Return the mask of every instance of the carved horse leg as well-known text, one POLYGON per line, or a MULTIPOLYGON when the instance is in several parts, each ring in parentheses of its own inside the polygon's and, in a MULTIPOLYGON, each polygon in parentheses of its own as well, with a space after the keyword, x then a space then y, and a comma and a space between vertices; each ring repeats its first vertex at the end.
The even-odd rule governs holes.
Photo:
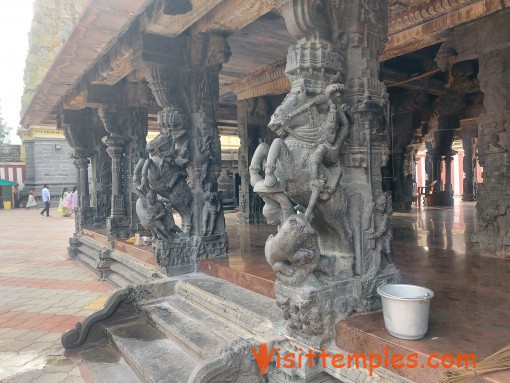
POLYGON ((275 262, 275 263, 271 265, 274 271, 275 271, 284 275, 288 276, 292 276, 296 273, 296 269, 291 263, 287 262, 275 262))
POLYGON ((290 154, 290 151, 282 138, 277 138, 272 143, 267 156, 264 184, 268 187, 271 187, 275 185, 277 181, 277 179, 274 173, 276 169, 276 164, 280 157, 282 153, 289 158, 290 154))
POLYGON ((260 175, 260 171, 262 167, 262 163, 264 159, 266 159, 269 151, 269 147, 266 143, 262 143, 258 145, 255 151, 249 168, 250 178, 250 183, 253 188, 258 181, 262 180, 262 176, 260 175))

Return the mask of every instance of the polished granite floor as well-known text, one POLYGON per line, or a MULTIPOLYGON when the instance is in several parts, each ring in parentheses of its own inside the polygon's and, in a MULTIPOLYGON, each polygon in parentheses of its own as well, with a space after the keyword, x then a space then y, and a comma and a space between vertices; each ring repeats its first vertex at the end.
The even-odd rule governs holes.
MULTIPOLYGON (((394 353, 417 352, 422 355, 453 353, 474 353, 479 361, 510 343, 510 260, 492 257, 479 252, 476 244, 471 242, 471 234, 475 231, 476 219, 475 203, 456 202, 454 208, 421 208, 409 213, 393 213, 395 263, 402 273, 403 283, 416 284, 431 288, 436 294, 431 303, 429 330, 425 338, 419 341, 405 341, 394 338, 386 332, 381 312, 353 317, 341 322, 338 329, 337 345, 348 352, 376 352, 388 344, 394 353)), ((235 224, 235 215, 229 213, 226 217, 230 241, 229 257, 212 260, 203 264, 201 270, 269 296, 275 295, 271 283, 275 278, 275 274, 265 260, 263 252, 265 240, 275 229, 266 225, 240 226, 235 224)), ((421 382, 433 382, 440 378, 436 374, 428 376, 429 371, 404 371, 409 379, 421 382)), ((492 382, 510 382, 510 373, 493 374, 492 382)))
MULTIPOLYGON (((384 347, 389 347, 390 352, 403 354, 417 352, 423 359, 434 353, 440 354, 475 353, 478 362, 510 343, 510 258, 504 259, 480 253, 476 244, 471 242, 471 235, 476 227, 475 203, 456 202, 454 208, 427 208, 415 209, 410 213, 393 213, 395 263, 402 273, 404 283, 426 286, 436 293, 431 302, 429 330, 424 339, 417 341, 407 341, 394 338, 385 331, 382 312, 351 317, 338 323, 336 343, 343 350, 353 353, 363 352, 368 353, 384 352, 384 347)), ((266 225, 239 226, 236 222, 236 214, 225 214, 229 237, 229 253, 227 257, 206 260, 201 262, 200 271, 227 280, 251 290, 270 297, 274 297, 274 283, 276 275, 266 261, 264 255, 264 247, 267 236, 277 231, 274 227, 266 225)), ((431 371, 419 369, 394 371, 416 382, 438 382, 442 370, 431 371)), ((151 249, 139 249, 118 241, 118 249, 149 263, 155 264, 151 249)), ((488 375, 478 382, 510 382, 510 371, 488 375)))

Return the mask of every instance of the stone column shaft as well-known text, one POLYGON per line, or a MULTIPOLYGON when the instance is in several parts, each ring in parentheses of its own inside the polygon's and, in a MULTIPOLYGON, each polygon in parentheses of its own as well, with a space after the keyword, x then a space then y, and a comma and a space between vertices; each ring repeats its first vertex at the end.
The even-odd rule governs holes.
POLYGON ((454 158, 450 155, 448 155, 444 157, 445 165, 445 181, 444 190, 448 192, 452 192, 452 177, 451 173, 452 169, 451 165, 454 158))
POLYGON ((463 179, 463 190, 462 201, 474 201, 474 175, 473 162, 474 158, 473 153, 473 137, 463 138, 462 143, 464 152, 463 165, 464 176, 463 179))
POLYGON ((474 241, 479 242, 482 250, 501 256, 508 256, 510 249, 510 129, 508 121, 510 121, 510 84, 508 80, 510 73, 510 48, 506 47, 481 54, 479 59, 480 67, 478 76, 481 90, 484 94, 483 110, 479 118, 478 145, 479 161, 484 170, 483 182, 477 189, 477 231, 473 238, 474 241))
POLYGON ((90 164, 90 160, 85 157, 80 157, 75 160, 76 166, 78 170, 78 194, 79 206, 84 207, 90 207, 89 181, 88 176, 88 165, 90 164))
POLYGON ((110 156, 112 160, 112 195, 111 218, 121 218, 125 217, 124 195, 122 188, 122 161, 124 152, 123 147, 107 140, 105 141, 112 145, 107 148, 107 152, 110 156))

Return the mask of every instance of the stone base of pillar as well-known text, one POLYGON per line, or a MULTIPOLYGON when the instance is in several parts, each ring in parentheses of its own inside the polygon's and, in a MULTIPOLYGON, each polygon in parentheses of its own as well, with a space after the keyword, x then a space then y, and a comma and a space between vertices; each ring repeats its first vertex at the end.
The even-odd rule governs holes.
POLYGON ((478 233, 472 235, 472 241, 479 243, 480 249, 483 252, 487 252, 495 255, 499 257, 507 257, 510 253, 510 236, 504 236, 488 235, 484 233, 478 233))
POLYGON ((228 235, 224 234, 205 236, 193 236, 189 237, 183 236, 173 238, 169 241, 162 240, 158 239, 153 242, 153 249, 158 264, 168 276, 178 275, 188 273, 195 272, 197 268, 197 264, 199 260, 213 257, 226 256, 228 245, 228 235))
POLYGON ((83 229, 89 227, 93 227, 95 222, 96 213, 96 209, 92 207, 79 207, 76 211, 75 223, 76 223, 76 233, 82 233, 83 229))
POLYGON ((264 216, 260 213, 250 213, 248 214, 240 212, 237 215, 237 223, 241 225, 260 224, 265 224, 267 223, 264 216))
POLYGON ((76 234, 73 237, 69 238, 69 245, 67 249, 69 259, 76 259, 79 251, 78 246, 79 248, 80 243, 79 239, 76 234))
POLYGON ((129 238, 131 233, 130 230, 130 223, 128 219, 124 217, 122 218, 116 218, 108 217, 106 221, 106 229, 108 241, 112 241, 116 239, 123 238, 129 238))
POLYGON ((469 201, 474 201, 476 200, 474 196, 475 195, 469 194, 463 194, 462 197, 462 201, 471 202, 469 201))
POLYGON ((299 287, 292 287, 284 284, 277 280, 275 286, 276 304, 284 311, 283 315, 286 321, 284 335, 314 349, 321 349, 334 338, 336 323, 354 313, 361 314, 382 309, 380 297, 377 293, 377 287, 382 284, 389 283, 398 283, 402 280, 400 273, 392 263, 374 277, 368 278, 351 277, 340 281, 322 282, 315 280, 315 284, 309 281, 299 287))
POLYGON ((393 201, 392 206, 393 211, 402 212, 410 212, 412 209, 412 202, 394 202, 393 201))
POLYGON ((110 250, 102 250, 100 254, 98 263, 97 264, 96 268, 101 279, 104 280, 108 277, 108 275, 111 271, 110 267, 113 262, 110 256, 111 252, 110 250))
POLYGON ((248 225, 252 223, 253 223, 253 214, 247 214, 240 212, 238 213, 237 214, 237 223, 241 225, 248 225))

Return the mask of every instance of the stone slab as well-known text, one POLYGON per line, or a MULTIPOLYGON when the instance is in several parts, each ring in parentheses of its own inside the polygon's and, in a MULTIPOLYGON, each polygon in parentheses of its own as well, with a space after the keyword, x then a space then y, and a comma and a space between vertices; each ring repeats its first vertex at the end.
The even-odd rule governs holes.
POLYGON ((175 383, 187 383, 189 377, 198 362, 171 341, 166 338, 164 334, 143 322, 139 322, 131 324, 116 326, 108 329, 111 339, 119 350, 122 356, 143 382, 158 383, 165 383, 170 380, 175 383))
POLYGON ((112 345, 108 345, 82 352, 80 354, 88 368, 89 371, 94 381, 102 383, 116 383, 120 382, 125 383, 140 383, 140 380, 129 366, 124 360, 119 353, 112 345))

